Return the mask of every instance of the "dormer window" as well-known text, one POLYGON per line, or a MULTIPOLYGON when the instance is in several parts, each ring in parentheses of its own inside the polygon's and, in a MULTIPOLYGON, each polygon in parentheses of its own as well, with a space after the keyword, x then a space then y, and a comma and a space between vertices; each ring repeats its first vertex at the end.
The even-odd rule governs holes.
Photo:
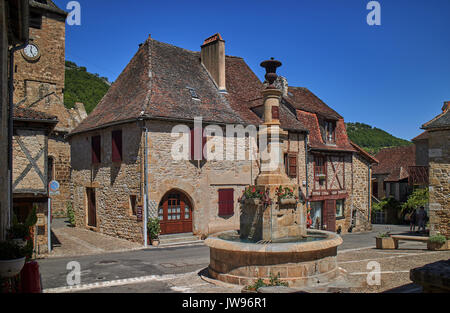
POLYGON ((336 127, 336 122, 334 121, 325 121, 325 135, 326 143, 329 144, 334 144, 336 141, 335 131, 336 127))
POLYGON ((192 99, 196 100, 200 100, 198 94, 197 94, 195 89, 190 87, 187 87, 187 88, 189 91, 192 98, 192 99))

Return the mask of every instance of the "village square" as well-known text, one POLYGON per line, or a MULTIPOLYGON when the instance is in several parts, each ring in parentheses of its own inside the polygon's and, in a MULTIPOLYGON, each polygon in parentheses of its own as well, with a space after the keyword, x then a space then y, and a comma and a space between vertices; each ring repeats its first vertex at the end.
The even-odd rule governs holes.
MULTIPOLYGON (((264 294, 371 293, 449 293, 450 265, 450 84, 431 100, 423 96, 417 124, 397 118, 398 127, 406 125, 417 136, 401 139, 361 123, 349 123, 343 107, 324 100, 333 96, 296 83, 301 80, 293 69, 292 56, 268 48, 290 44, 263 32, 268 25, 261 25, 260 34, 247 36, 255 45, 263 39, 266 49, 238 50, 243 40, 218 28, 183 46, 161 39, 158 29, 150 28, 123 59, 113 82, 70 61, 74 52, 72 41, 77 29, 96 29, 83 14, 89 14, 87 1, 0 0, 1 45, 0 262, 1 293, 113 293, 254 294, 254 300, 203 300, 185 297, 182 307, 211 309, 240 307, 267 308, 264 294), (397 144, 372 145, 380 133, 397 144), (233 57, 228 51, 243 53, 233 57)), ((386 27, 381 18, 385 1, 372 1, 361 6, 363 26, 367 28, 386 27)), ((101 61, 91 45, 93 65, 101 61)), ((439 61, 449 74, 448 57, 439 61)), ((355 112, 371 106, 360 103, 355 112)), ((408 102, 396 104, 408 111, 408 102)), ((106 35, 101 39, 106 43, 114 40, 106 35)))

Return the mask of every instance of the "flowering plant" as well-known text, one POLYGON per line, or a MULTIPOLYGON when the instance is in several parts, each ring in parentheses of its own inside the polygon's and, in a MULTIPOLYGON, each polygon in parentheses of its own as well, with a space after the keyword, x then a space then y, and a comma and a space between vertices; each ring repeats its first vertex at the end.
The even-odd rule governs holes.
POLYGON ((249 186, 244 192, 244 195, 243 195, 245 199, 262 199, 264 195, 264 192, 262 191, 257 190, 256 187, 249 186))
POLYGON ((294 193, 293 189, 287 188, 289 187, 284 187, 284 188, 281 186, 276 188, 276 194, 279 199, 294 199, 298 200, 298 197, 295 196, 294 193))

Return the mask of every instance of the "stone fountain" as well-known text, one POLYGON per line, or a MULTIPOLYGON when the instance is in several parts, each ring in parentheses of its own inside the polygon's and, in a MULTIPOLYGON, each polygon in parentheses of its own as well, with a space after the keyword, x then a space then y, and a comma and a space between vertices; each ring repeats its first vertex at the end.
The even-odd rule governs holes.
POLYGON ((267 85, 262 91, 264 99, 264 123, 259 132, 261 163, 261 172, 256 180, 256 186, 250 187, 255 194, 264 195, 260 198, 244 198, 241 202, 240 230, 211 235, 205 242, 210 248, 210 264, 208 270, 211 277, 228 283, 240 285, 250 285, 259 279, 268 280, 273 276, 278 276, 292 287, 310 287, 332 281, 340 275, 336 259, 337 247, 343 243, 341 237, 331 232, 306 230, 306 207, 297 201, 300 189, 298 185, 292 185, 283 169, 281 144, 287 137, 287 132, 280 128, 279 113, 280 101, 282 92, 273 85, 277 78, 276 69, 283 64, 273 59, 260 63, 266 70, 267 85), (290 193, 290 199, 280 198, 278 187, 286 188, 290 193), (268 142, 264 147, 261 142, 268 142))

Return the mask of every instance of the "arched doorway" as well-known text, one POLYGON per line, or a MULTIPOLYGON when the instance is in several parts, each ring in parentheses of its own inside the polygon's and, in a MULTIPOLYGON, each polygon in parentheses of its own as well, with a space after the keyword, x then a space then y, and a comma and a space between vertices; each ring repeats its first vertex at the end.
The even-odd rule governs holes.
POLYGON ((158 215, 161 227, 161 234, 171 234, 192 232, 192 218, 193 208, 189 199, 184 193, 176 190, 171 190, 164 196, 159 205, 158 210, 158 215))

